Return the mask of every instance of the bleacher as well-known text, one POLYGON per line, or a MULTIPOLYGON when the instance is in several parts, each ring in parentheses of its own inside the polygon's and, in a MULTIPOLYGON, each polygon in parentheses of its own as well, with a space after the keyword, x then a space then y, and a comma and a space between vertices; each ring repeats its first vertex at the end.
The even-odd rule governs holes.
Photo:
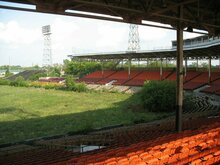
MULTIPOLYGON (((87 75, 84 77, 78 80, 78 82, 84 82, 90 84, 99 84, 104 85, 109 83, 112 85, 117 85, 136 86, 143 86, 145 81, 152 80, 166 80, 175 81, 176 79, 176 74, 175 70, 171 71, 167 70, 163 71, 162 78, 160 75, 160 71, 153 71, 151 70, 147 71, 143 71, 131 70, 130 75, 129 77, 128 72, 129 71, 105 71, 102 73, 101 71, 97 71, 87 75)), ((211 83, 210 85, 209 83, 208 72, 204 72, 196 71, 189 70, 184 78, 184 89, 187 90, 194 90, 209 84, 209 85, 211 86, 202 91, 204 92, 211 93, 215 93, 219 91, 220 89, 220 72, 212 72, 211 75, 211 83)))
POLYGON ((23 149, 18 151, 0 153, 0 164, 9 165, 9 164, 18 165, 48 164, 57 165, 123 165, 149 165, 153 164, 164 165, 176 164, 180 165, 203 164, 218 164, 220 161, 220 125, 219 118, 195 118, 184 120, 183 125, 184 131, 178 134, 173 131, 174 122, 166 119, 159 124, 155 123, 151 123, 143 125, 138 125, 125 128, 116 128, 111 131, 105 130, 84 135, 62 137, 59 139, 43 139, 36 143, 35 141, 33 148, 29 148, 28 150, 23 149), (107 147, 85 152, 74 151, 72 147, 78 144, 85 144, 104 145, 107 147))
POLYGON ((208 76, 208 72, 203 72, 201 73, 197 76, 186 83, 184 85, 184 89, 187 90, 194 90, 203 86, 207 84, 208 84, 209 81, 208 76))
MULTIPOLYGON (((191 71, 187 71, 186 77, 184 74, 184 83, 188 82, 201 74, 201 72, 191 71)), ((176 71, 172 72, 172 74, 165 79, 169 80, 174 81, 176 80, 176 72, 174 72, 176 71)))
POLYGON ((100 81, 98 81, 98 84, 106 84, 113 81, 113 85, 122 85, 127 81, 134 78, 136 76, 142 72, 138 71, 131 71, 130 75, 129 77, 128 71, 116 71, 115 73, 104 79, 100 81))
POLYGON ((28 80, 31 76, 42 73, 45 73, 45 70, 26 70, 24 71, 19 73, 11 76, 6 79, 13 81, 17 79, 16 78, 20 77, 20 76, 24 78, 24 80, 28 80))
POLYGON ((220 91, 220 79, 218 79, 213 81, 209 84, 210 86, 202 90, 202 92, 209 93, 215 93, 219 91, 220 91))
MULTIPOLYGON (((72 159, 67 162, 67 164, 71 165, 85 165, 83 164, 92 165, 139 165, 156 164, 160 165, 171 164, 177 164, 181 165, 188 164, 194 165, 203 164, 217 164, 220 160, 220 122, 215 123, 208 126, 199 127, 199 129, 192 131, 190 130, 184 131, 180 134, 173 133, 165 136, 160 137, 147 141, 142 141, 125 146, 117 147, 108 150, 104 150, 83 154, 72 159)), ((57 163, 61 165, 62 163, 57 163)), ((65 162, 62 164, 66 164, 65 162)))
POLYGON ((78 82, 84 82, 90 84, 94 84, 101 80, 106 78, 116 72, 114 71, 103 71, 105 72, 100 71, 96 71, 87 75, 82 78, 79 79, 78 82))
POLYGON ((65 79, 66 78, 58 77, 41 77, 40 79, 39 77, 39 82, 48 82, 59 83, 64 81, 65 79))

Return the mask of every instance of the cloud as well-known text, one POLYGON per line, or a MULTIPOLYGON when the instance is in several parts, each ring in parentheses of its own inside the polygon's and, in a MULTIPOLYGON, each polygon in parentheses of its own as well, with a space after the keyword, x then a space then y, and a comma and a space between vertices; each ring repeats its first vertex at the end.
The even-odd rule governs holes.
MULTIPOLYGON (((36 63, 40 64, 42 60, 44 42, 41 30, 42 25, 50 24, 52 33, 51 37, 52 43, 52 47, 53 63, 62 63, 63 59, 67 59, 67 55, 72 54, 102 52, 126 51, 128 47, 129 24, 118 23, 107 21, 95 20, 72 17, 56 16, 38 14, 28 19, 24 19, 20 20, 16 18, 3 22, 3 19, 0 23, 0 38, 1 54, 7 55, 3 63, 7 63, 8 56, 12 57, 17 64, 29 65, 32 63, 36 63), (25 61, 21 59, 31 59, 25 61), (36 21, 32 24, 34 18, 36 21), (26 27, 25 24, 30 25, 26 27)), ((171 46, 171 40, 176 40, 176 35, 175 31, 149 27, 147 26, 139 26, 139 33, 141 48, 142 50, 153 49, 156 47, 171 46)), ((194 36, 195 34, 190 33, 184 35, 185 38, 194 36)), ((1 59, 1 64, 2 63, 2 56, 1 59)))
POLYGON ((107 51, 118 50, 124 50, 125 44, 127 48, 128 36, 128 27, 124 26, 113 26, 110 24, 102 24, 104 25, 99 25, 98 30, 96 43, 96 47, 99 49, 103 49, 107 51))
POLYGON ((0 22, 0 41, 4 42, 8 44, 11 44, 12 48, 14 46, 22 45, 20 44, 27 44, 25 45, 31 44, 40 39, 40 34, 41 36, 40 29, 30 29, 22 27, 18 22, 14 21, 9 21, 8 23, 4 23, 0 22))
POLYGON ((197 33, 196 33, 184 32, 184 39, 192 38, 197 37, 202 35, 197 33))

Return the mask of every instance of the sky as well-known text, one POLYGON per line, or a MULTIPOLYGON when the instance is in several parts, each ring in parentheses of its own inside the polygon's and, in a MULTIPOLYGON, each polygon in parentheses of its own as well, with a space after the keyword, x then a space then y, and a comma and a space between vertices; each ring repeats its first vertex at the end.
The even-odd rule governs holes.
MULTIPOLYGON (((52 54, 53 64, 62 64, 64 59, 68 59, 67 55, 74 54, 107 52, 122 51, 126 51, 128 47, 129 24, 83 18, 66 16, 28 12, 0 9, 0 65, 11 65, 30 66, 37 65, 42 66, 43 56, 44 38, 41 31, 42 26, 49 25, 51 26, 51 32, 52 54)), ((171 41, 176 39, 176 35, 175 31, 145 26, 139 26, 140 46, 142 50, 148 50, 171 47, 171 41)), ((198 36, 198 34, 192 33, 184 33, 184 38, 188 38, 198 36)))

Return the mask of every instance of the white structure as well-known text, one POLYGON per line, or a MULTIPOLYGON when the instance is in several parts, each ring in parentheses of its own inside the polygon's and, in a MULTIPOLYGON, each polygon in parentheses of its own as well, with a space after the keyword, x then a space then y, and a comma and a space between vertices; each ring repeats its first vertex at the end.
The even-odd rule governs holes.
POLYGON ((42 33, 44 37, 44 42, 43 57, 43 61, 42 66, 45 67, 52 66, 52 55, 51 40, 51 29, 50 25, 45 25, 47 26, 43 26, 42 29, 42 33))
POLYGON ((139 51, 140 49, 140 42, 138 29, 138 25, 134 24, 130 24, 129 29, 129 34, 128 47, 128 51, 139 51))

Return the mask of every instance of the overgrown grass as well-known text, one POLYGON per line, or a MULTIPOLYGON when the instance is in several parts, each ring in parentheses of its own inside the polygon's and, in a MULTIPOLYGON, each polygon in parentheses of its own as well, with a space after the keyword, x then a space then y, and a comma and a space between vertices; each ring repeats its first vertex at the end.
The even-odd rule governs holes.
POLYGON ((35 138, 45 136, 51 136, 59 134, 63 134, 70 132, 87 131, 96 128, 112 125, 123 124, 127 125, 142 122, 148 122, 162 117, 167 114, 161 113, 157 114, 151 112, 143 113, 139 111, 139 107, 136 107, 136 103, 139 99, 139 96, 118 93, 96 92, 83 92, 81 93, 68 91, 50 90, 46 90, 42 88, 28 88, 5 86, 0 86, 0 144, 5 143, 20 141, 27 139, 35 138))

